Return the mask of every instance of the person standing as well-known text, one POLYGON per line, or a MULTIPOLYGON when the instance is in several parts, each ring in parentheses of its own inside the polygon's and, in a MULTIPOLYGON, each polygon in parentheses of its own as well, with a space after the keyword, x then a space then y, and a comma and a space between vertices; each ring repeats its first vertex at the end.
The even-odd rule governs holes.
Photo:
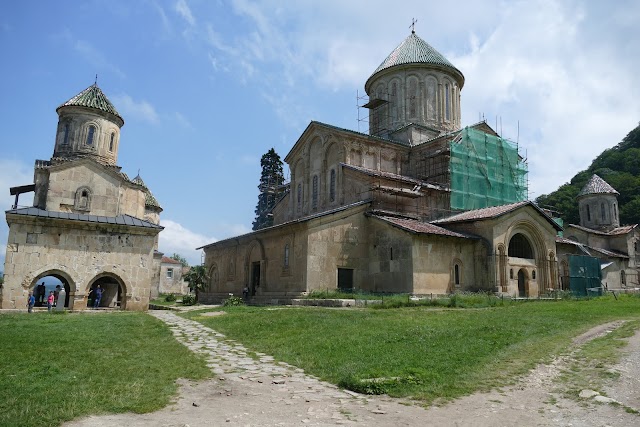
POLYGON ((55 297, 54 296, 54 291, 50 291, 49 295, 47 299, 47 304, 48 312, 51 312, 52 306, 53 306, 55 297))
POLYGON ((97 286, 94 293, 94 309, 96 309, 99 307, 103 292, 103 291, 100 285, 97 285, 97 286))
POLYGON ((46 286, 44 282, 43 282, 37 287, 38 289, 38 301, 40 304, 41 307, 43 305, 46 298, 46 286))
POLYGON ((32 313, 33 308, 35 305, 36 298, 30 291, 27 303, 28 311, 28 313, 32 313))

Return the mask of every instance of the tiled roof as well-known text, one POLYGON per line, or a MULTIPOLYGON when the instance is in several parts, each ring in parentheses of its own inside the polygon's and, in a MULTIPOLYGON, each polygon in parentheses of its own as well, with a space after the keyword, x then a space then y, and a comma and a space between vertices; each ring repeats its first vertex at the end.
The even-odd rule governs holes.
POLYGON ((124 121, 113 105, 108 99, 97 85, 93 84, 78 94, 59 106, 58 109, 67 106, 79 106, 97 109, 114 115, 124 121))
POLYGON ((164 256, 163 256, 161 260, 162 263, 179 264, 181 264, 181 262, 171 258, 164 256))
POLYGON ((461 72, 454 66, 441 54, 413 32, 405 40, 396 47, 371 75, 364 86, 367 87, 367 85, 374 75, 381 71, 395 66, 407 64, 425 64, 442 66, 449 69, 459 75, 461 81, 460 86, 464 83, 464 78, 461 72))
POLYGON ((424 181, 411 177, 383 171, 375 170, 358 166, 348 164, 344 163, 340 163, 343 167, 372 176, 380 177, 407 183, 409 184, 418 185, 425 188, 445 191, 449 191, 449 187, 431 184, 424 181))
POLYGON ((149 207, 158 208, 162 209, 159 203, 148 188, 142 179, 139 174, 130 181, 133 183, 139 185, 143 187, 145 191, 145 206, 149 207))
POLYGON ((558 243, 567 244, 579 247, 586 253, 590 255, 589 250, 594 251, 609 257, 625 258, 629 258, 629 256, 622 253, 617 252, 595 247, 588 246, 581 243, 563 237, 557 236, 555 241, 558 243))
POLYGON ((514 210, 520 207, 529 204, 533 204, 529 201, 522 201, 515 203, 492 207, 490 207, 468 211, 434 221, 434 223, 447 223, 471 221, 492 218, 494 218, 514 210))
POLYGON ((608 231, 603 231, 592 229, 578 225, 574 224, 569 224, 566 228, 571 227, 587 232, 594 234, 607 236, 622 235, 626 234, 634 230, 639 224, 636 224, 618 227, 608 231))
POLYGON ((433 224, 413 219, 372 214, 371 217, 374 217, 386 222, 394 226, 413 233, 422 234, 437 235, 441 236, 462 238, 469 239, 475 239, 479 237, 452 231, 433 224))
POLYGON ((153 228, 162 230, 165 227, 127 215, 120 215, 113 217, 90 215, 44 210, 34 207, 4 211, 7 214, 58 219, 71 220, 85 222, 99 223, 132 226, 146 228, 153 228))
POLYGON ((608 184, 605 180, 598 176, 599 175, 594 174, 581 190, 578 195, 578 197, 580 196, 592 194, 619 194, 615 189, 608 184))

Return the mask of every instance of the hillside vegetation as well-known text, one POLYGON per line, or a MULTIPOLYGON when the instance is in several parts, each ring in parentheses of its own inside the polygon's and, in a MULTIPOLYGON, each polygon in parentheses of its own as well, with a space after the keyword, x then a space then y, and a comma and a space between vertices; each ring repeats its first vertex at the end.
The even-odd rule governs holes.
POLYGON ((593 174, 597 174, 619 192, 618 200, 620 208, 620 225, 640 223, 640 124, 631 131, 619 144, 601 153, 592 163, 587 170, 582 171, 575 175, 569 183, 565 183, 555 191, 547 195, 539 196, 535 201, 542 207, 547 207, 558 211, 566 224, 579 224, 579 215, 576 197, 579 192, 593 174))

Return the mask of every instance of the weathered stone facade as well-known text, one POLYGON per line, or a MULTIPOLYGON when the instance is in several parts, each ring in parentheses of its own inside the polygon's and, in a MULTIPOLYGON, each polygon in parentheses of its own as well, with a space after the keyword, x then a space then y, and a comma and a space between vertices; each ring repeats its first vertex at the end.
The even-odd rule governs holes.
POLYGON ((59 119, 53 157, 49 160, 35 160, 34 185, 16 187, 14 191, 34 191, 33 208, 14 208, 6 212, 9 233, 4 270, 5 280, 0 292, 0 308, 21 308, 38 280, 50 275, 61 281, 66 290, 67 298, 65 305, 70 309, 85 309, 95 296, 90 292, 100 285, 104 292, 99 306, 135 310, 147 310, 150 292, 159 267, 154 259, 158 247, 159 215, 162 209, 139 176, 132 180, 116 165, 121 125, 125 122, 97 86, 93 85, 57 108, 59 119))

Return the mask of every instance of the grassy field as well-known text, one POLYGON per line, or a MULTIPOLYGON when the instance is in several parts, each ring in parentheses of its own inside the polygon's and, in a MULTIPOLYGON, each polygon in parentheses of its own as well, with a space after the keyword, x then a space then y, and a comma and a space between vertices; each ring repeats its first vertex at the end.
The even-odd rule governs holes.
POLYGON ((175 380, 180 377, 196 379, 208 377, 210 373, 203 360, 198 358, 175 340, 169 330, 159 321, 145 313, 60 314, 34 313, 0 314, 0 426, 56 426, 62 422, 86 415, 113 412, 146 412, 161 408, 170 402, 177 390, 175 380))
POLYGON ((184 315, 211 327, 242 343, 252 350, 274 355, 277 359, 304 368, 306 372, 353 390, 372 393, 387 393, 393 396, 411 396, 426 402, 450 399, 476 391, 510 384, 515 376, 526 372, 536 364, 566 349, 573 337, 595 325, 619 318, 637 319, 640 314, 640 297, 623 296, 617 300, 606 297, 590 300, 517 302, 502 306, 476 309, 455 309, 419 307, 381 310, 359 309, 225 307, 226 316, 204 317, 195 312, 184 315))

